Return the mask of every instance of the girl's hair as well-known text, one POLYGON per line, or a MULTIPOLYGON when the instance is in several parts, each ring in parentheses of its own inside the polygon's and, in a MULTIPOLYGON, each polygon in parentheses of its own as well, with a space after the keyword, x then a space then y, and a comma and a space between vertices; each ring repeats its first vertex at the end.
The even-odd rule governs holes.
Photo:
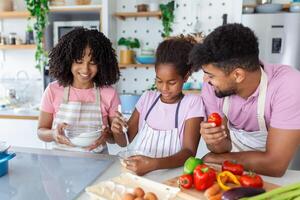
POLYGON ((188 63, 189 54, 193 47, 196 42, 196 40, 191 36, 187 36, 179 35, 181 36, 173 37, 167 39, 160 43, 157 49, 156 54, 156 56, 155 69, 158 65, 163 64, 170 64, 174 66, 180 76, 185 77, 191 70, 191 64, 188 63))
POLYGON ((90 30, 82 28, 78 28, 71 31, 65 35, 61 38, 56 46, 50 51, 49 58, 49 70, 50 76, 57 80, 59 84, 65 87, 72 84, 73 80, 73 75, 71 71, 71 68, 74 61, 82 59, 84 55, 84 51, 88 46, 91 50, 91 57, 92 61, 96 63, 98 71, 96 75, 93 79, 97 87, 107 86, 115 83, 119 80, 120 74, 115 51, 112 47, 110 40, 102 33, 96 30, 90 30))

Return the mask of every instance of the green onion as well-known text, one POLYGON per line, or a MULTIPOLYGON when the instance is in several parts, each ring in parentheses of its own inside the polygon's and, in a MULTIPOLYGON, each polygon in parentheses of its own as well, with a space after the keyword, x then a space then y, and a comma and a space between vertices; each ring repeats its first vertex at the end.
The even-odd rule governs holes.
POLYGON ((273 197, 274 195, 278 195, 283 193, 286 194, 286 192, 293 190, 297 190, 296 191, 300 190, 300 183, 297 183, 293 184, 281 187, 259 195, 253 197, 245 198, 240 199, 243 200, 263 200, 273 197))

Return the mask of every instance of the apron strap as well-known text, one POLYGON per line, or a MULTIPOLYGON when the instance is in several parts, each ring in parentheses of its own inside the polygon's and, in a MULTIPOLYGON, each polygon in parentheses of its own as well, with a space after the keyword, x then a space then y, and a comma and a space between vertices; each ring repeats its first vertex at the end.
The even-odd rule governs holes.
MULTIPOLYGON (((184 96, 184 94, 181 99, 179 101, 176 108, 175 121, 175 128, 178 128, 178 118, 179 108, 182 100, 184 96)), ((151 111, 158 101, 161 96, 161 93, 155 100, 148 111, 146 115, 144 120, 146 121, 151 111)))
MULTIPOLYGON (((260 67, 261 73, 261 81, 259 85, 259 94, 257 104, 257 118, 259 126, 260 131, 267 131, 265 119, 264 120, 265 105, 267 90, 267 85, 268 83, 267 76, 263 69, 261 68, 260 67)), ((229 108, 229 98, 228 96, 224 98, 223 107, 223 111, 224 115, 228 118, 229 108)), ((229 118, 228 121, 229 123, 229 118)))
POLYGON ((184 96, 180 99, 180 100, 177 105, 175 117, 175 128, 178 128, 178 118, 179 108, 182 100, 184 96))
POLYGON ((265 105, 267 90, 268 81, 266 73, 260 67, 261 71, 261 82, 259 88, 259 93, 257 109, 257 116, 259 127, 261 131, 267 131, 267 129, 264 117, 265 109, 265 105))
POLYGON ((148 111, 144 119, 146 121, 151 111, 155 105, 158 101, 161 95, 161 93, 155 100, 148 111))
POLYGON ((69 99, 70 87, 69 85, 68 87, 64 87, 63 99, 63 103, 67 103, 69 99))

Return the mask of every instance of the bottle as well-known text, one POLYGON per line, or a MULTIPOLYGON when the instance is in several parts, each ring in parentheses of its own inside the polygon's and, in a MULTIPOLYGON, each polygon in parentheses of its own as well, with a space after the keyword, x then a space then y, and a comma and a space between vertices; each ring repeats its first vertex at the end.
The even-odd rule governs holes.
POLYGON ((10 34, 9 32, 9 39, 8 44, 13 45, 17 44, 16 43, 16 33, 15 32, 11 32, 10 34))

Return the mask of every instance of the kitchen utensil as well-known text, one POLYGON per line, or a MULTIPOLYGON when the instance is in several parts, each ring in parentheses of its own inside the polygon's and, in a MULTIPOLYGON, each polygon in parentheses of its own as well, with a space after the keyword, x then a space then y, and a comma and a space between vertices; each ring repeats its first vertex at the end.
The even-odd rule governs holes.
POLYGON ((102 130, 100 127, 96 126, 91 126, 83 128, 81 127, 71 126, 69 127, 64 129, 65 136, 69 139, 72 144, 79 147, 86 147, 92 145, 101 135, 102 130))
MULTIPOLYGON (((129 143, 128 134, 127 133, 127 129, 124 125, 122 128, 122 132, 124 133, 126 141, 126 150, 127 150, 129 143)), ((121 113, 122 113, 122 109, 121 105, 118 105, 118 112, 121 113)), ((122 115, 122 120, 126 121, 126 120, 122 115)))
POLYGON ((279 12, 281 11, 283 7, 282 4, 270 4, 269 3, 265 4, 257 5, 255 10, 257 11, 255 12, 262 13, 274 13, 279 12))
POLYGON ((123 114, 131 114, 134 110, 136 104, 140 97, 140 95, 128 94, 121 94, 120 96, 122 111, 123 114))
POLYGON ((7 153, 7 151, 10 147, 10 145, 8 145, 4 142, 0 142, 0 177, 8 173, 8 161, 17 155, 14 153, 10 153, 12 154, 7 153))
POLYGON ((140 56, 136 56, 136 61, 141 64, 154 64, 155 62, 155 56, 147 56, 149 55, 145 56, 141 55, 140 56))

